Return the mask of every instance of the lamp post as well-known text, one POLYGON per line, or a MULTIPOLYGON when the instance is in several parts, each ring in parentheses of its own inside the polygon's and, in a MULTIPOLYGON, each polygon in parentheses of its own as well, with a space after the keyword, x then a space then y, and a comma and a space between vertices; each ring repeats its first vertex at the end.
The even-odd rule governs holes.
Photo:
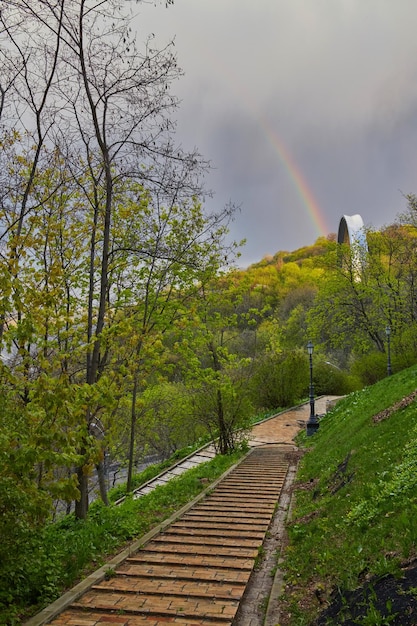
POLYGON ((387 374, 388 376, 392 375, 391 360, 390 338, 391 332, 391 328, 388 324, 385 330, 387 339, 387 374))
POLYGON ((310 415, 308 420, 306 424, 306 432, 307 436, 311 436, 316 432, 319 427, 318 419, 315 413, 314 389, 313 380, 313 365, 312 358, 314 347, 310 340, 307 345, 307 350, 309 355, 310 375, 309 397, 310 401, 310 415))

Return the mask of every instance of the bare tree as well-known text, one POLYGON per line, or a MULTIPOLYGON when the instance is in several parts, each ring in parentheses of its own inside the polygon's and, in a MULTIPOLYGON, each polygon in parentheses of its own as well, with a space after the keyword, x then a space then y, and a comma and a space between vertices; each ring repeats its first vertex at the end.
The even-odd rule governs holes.
MULTIPOLYGON (((202 193, 200 174, 206 166, 197 152, 186 153, 174 144, 174 124, 170 116, 178 103, 170 91, 171 83, 181 75, 171 44, 159 51, 149 38, 140 51, 131 28, 130 3, 122 0, 12 0, 0 3, 1 44, 5 72, 0 83, 0 115, 10 121, 9 135, 12 127, 19 130, 17 155, 23 138, 34 148, 26 151, 27 166, 19 183, 19 193, 1 193, 4 203, 14 197, 13 218, 1 235, 12 281, 17 277, 19 250, 24 248, 24 223, 29 214, 41 207, 43 199, 34 193, 37 173, 48 155, 58 152, 85 202, 83 219, 89 224, 89 251, 87 288, 79 287, 85 294, 84 306, 87 310, 85 380, 88 385, 95 386, 105 369, 109 352, 103 342, 112 293, 110 258, 113 253, 113 222, 116 197, 133 182, 145 183, 148 190, 171 203, 202 193)), ((96 408, 92 405, 87 407, 85 418, 85 443, 78 450, 84 459, 77 472, 81 496, 76 506, 77 517, 85 517, 88 508, 87 467, 90 461, 87 442, 96 408)), ((1 313, 0 336, 12 304, 4 299, 1 313)), ((103 487, 102 498, 107 498, 103 487)), ((18 280, 13 288, 18 290, 18 280)))

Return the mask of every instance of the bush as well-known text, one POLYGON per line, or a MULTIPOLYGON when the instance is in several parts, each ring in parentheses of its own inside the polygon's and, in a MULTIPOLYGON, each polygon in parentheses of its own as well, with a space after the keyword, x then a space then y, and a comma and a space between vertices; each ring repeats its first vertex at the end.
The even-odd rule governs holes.
POLYGON ((361 383, 359 379, 356 379, 347 373, 328 363, 324 362, 320 362, 316 364, 315 363, 313 372, 314 378, 315 394, 320 395, 328 394, 331 395, 345 395, 361 387, 361 383))
POLYGON ((280 354, 266 354, 256 363, 251 385, 254 404, 260 409, 273 409, 279 407, 287 407, 296 404, 304 394, 308 377, 308 363, 307 356, 297 349, 291 352, 280 354))
POLYGON ((387 374, 387 354, 380 352, 371 352, 361 357, 355 361, 351 369, 352 373, 359 378, 364 386, 372 385, 384 378, 387 374))

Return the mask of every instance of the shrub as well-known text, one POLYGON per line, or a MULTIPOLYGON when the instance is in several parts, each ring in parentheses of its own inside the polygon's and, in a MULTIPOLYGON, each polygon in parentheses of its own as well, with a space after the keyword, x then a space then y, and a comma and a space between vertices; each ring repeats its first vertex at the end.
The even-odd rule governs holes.
POLYGON ((352 373, 359 378, 364 386, 372 385, 384 378, 387 374, 387 356, 385 353, 377 352, 371 352, 361 357, 355 361, 351 369, 352 373))
POLYGON ((251 385, 253 400, 258 408, 271 409, 279 407, 291 406, 297 403, 305 392, 306 381, 308 381, 308 365, 307 356, 297 349, 286 353, 278 354, 267 353, 256 363, 251 385))
POLYGON ((333 395, 345 395, 357 389, 361 386, 359 379, 356 379, 340 369, 326 362, 320 362, 314 365, 314 371, 313 369, 315 391, 317 395, 322 395, 326 394, 333 395))

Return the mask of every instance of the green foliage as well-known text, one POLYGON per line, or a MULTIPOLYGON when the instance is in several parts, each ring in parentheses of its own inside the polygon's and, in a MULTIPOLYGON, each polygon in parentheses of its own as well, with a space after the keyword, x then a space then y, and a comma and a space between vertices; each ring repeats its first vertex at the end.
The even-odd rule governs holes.
POLYGON ((294 405, 304 395, 308 381, 308 362, 306 354, 299 350, 281 354, 267 353, 256 362, 251 382, 251 387, 254 400, 258 407, 269 409, 281 406, 286 407, 294 405))
POLYGON ((362 386, 361 382, 346 372, 327 362, 320 361, 314 363, 313 371, 314 381, 314 390, 317 395, 345 395, 361 387, 362 386))
POLYGON ((222 454, 230 452, 238 448, 244 434, 245 429, 249 427, 253 409, 247 390, 244 386, 247 378, 236 376, 237 370, 232 374, 226 370, 218 372, 207 367, 201 374, 192 397, 192 414, 207 431, 215 442, 222 454))
POLYGON ((142 395, 142 409, 143 415, 140 425, 141 436, 143 443, 151 451, 156 452, 164 458, 169 457, 174 452, 194 443, 203 434, 204 430, 198 423, 193 412, 190 396, 183 385, 166 382, 148 387, 142 395))
MULTIPOLYGON (((38 549, 38 537, 50 517, 53 497, 71 500, 76 496, 77 489, 74 477, 65 470, 78 460, 72 449, 77 440, 68 423, 57 419, 56 411, 62 400, 62 393, 55 389, 56 393, 48 393, 43 385, 42 403, 34 394, 31 402, 13 402, 12 381, 11 377, 2 381, 4 394, 1 398, 0 427, 0 604, 8 605, 13 594, 31 595, 31 577, 38 577, 38 571, 48 564, 49 558, 46 552, 38 549), (25 563, 30 561, 34 554, 33 570, 29 577, 25 563)), ((43 571, 45 593, 49 593, 51 571, 43 571)))
POLYGON ((319 431, 312 437, 300 436, 300 444, 308 445, 309 449, 301 464, 297 480, 298 488, 289 530, 290 540, 285 561, 288 589, 284 602, 289 606, 297 602, 298 594, 304 594, 304 619, 311 619, 318 609, 317 601, 304 592, 306 588, 321 589, 328 595, 335 589, 344 590, 353 589, 359 584, 364 570, 368 577, 398 572, 399 563, 414 553, 417 540, 417 498, 416 494, 417 444, 417 425, 415 403, 399 403, 400 408, 384 419, 372 419, 414 391, 417 371, 414 367, 396 374, 339 401, 334 409, 321 419, 319 431))
MULTIPOLYGON (((384 471, 379 473, 378 479, 370 487, 370 498, 361 501, 351 509, 347 517, 347 523, 352 524, 357 524, 362 527, 374 523, 375 518, 393 515, 394 509, 398 509, 398 501, 410 500, 410 505, 417 490, 417 423, 409 430, 409 440, 405 446, 402 461, 394 466, 390 473, 384 471)), ((415 406, 409 406, 403 410, 404 418, 413 424, 415 416, 415 406)), ((378 452, 383 454, 381 448, 378 452)), ((412 507, 416 508, 417 504, 412 507)))
POLYGON ((352 366, 352 374, 358 377, 364 386, 374 384, 384 378, 387 373, 387 355, 380 352, 372 351, 356 359, 352 366))

